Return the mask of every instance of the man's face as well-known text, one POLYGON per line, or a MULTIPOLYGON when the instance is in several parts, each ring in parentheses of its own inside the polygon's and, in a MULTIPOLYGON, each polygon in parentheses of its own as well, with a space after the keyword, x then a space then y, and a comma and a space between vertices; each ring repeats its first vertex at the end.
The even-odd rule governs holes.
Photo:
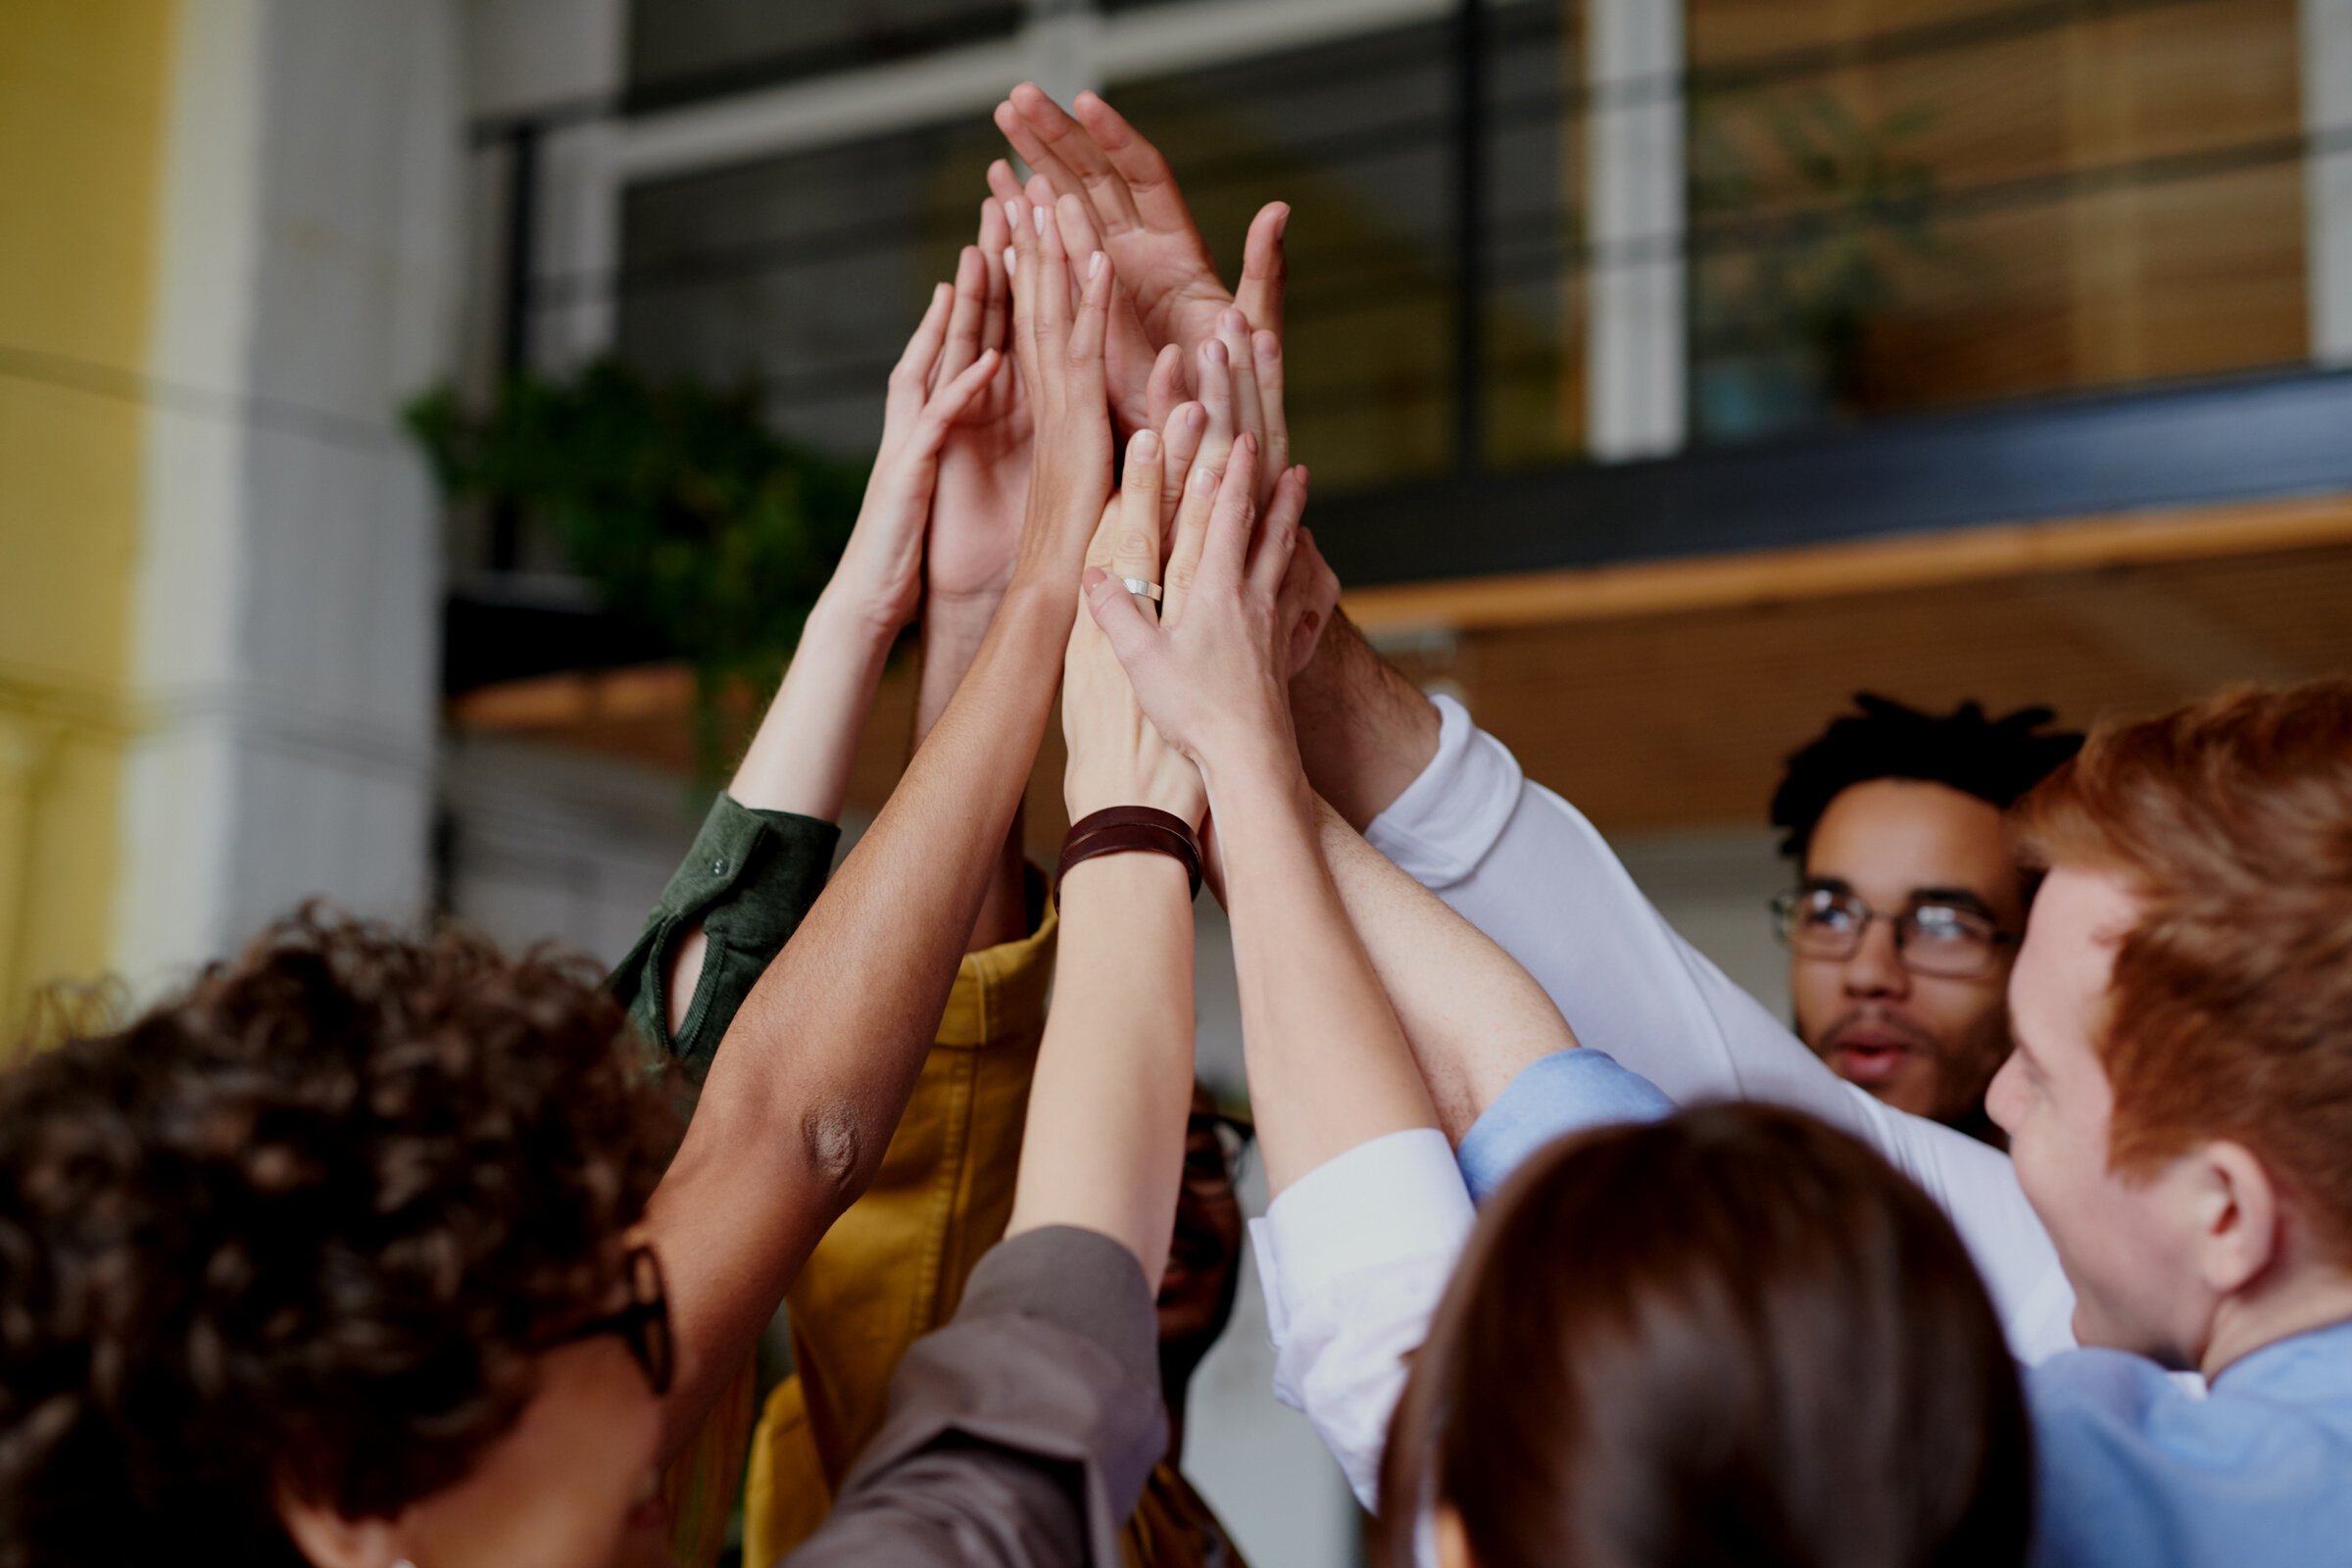
POLYGON ((2117 947, 2135 921, 2137 904, 2126 885, 2111 875, 2059 866, 2042 883, 2009 987, 2016 1049, 1987 1091, 1987 1110, 2007 1135, 2019 1184, 2047 1228, 2077 1298, 2074 1326, 2081 1344, 2134 1351, 2176 1368, 2196 1365, 2216 1304, 2202 1280, 2194 1252, 2195 1201, 2187 1161, 2131 1181, 2109 1169, 2113 1093, 2097 1049, 2108 1019, 2108 992, 2117 947))
POLYGON ((2015 934, 2024 916, 2019 879, 2001 812, 1987 803, 1940 784, 1885 778, 1849 787, 1835 798, 1815 828, 1804 868, 1806 889, 1850 894, 1886 919, 1870 919, 1850 956, 1812 956, 1791 947, 1791 985, 1798 1034, 1835 1071, 1897 1108, 1948 1121, 1971 1116, 2009 1048, 2003 993, 2014 948, 2001 945, 1983 973, 1962 977, 1917 973, 1900 960, 1893 918, 1926 906, 1972 912, 2003 933, 2015 934))

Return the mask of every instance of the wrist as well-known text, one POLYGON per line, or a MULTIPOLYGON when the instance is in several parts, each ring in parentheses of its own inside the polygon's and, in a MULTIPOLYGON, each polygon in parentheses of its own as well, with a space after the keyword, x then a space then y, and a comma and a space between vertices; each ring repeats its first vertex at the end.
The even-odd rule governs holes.
POLYGON ((843 582, 838 574, 819 594, 804 624, 803 643, 820 639, 832 646, 865 647, 885 653, 906 621, 903 609, 878 591, 843 582))

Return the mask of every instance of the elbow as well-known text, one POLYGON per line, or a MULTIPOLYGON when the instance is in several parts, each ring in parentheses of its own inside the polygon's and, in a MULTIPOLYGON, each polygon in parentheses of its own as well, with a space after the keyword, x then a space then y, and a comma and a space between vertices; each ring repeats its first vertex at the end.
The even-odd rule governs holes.
POLYGON ((837 1216, 853 1204, 872 1178, 874 1160, 868 1152, 877 1148, 876 1140, 869 1136, 857 1107, 845 1102, 832 1102, 809 1108, 799 1121, 800 1152, 821 1206, 830 1216, 837 1216))

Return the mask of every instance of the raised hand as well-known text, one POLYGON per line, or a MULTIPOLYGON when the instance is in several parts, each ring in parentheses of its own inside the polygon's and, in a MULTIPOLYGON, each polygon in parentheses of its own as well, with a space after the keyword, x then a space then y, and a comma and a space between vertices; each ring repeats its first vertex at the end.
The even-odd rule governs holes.
POLYGON ((999 349, 977 347, 978 326, 960 334, 956 291, 944 283, 936 288, 930 307, 889 377, 882 440, 858 519, 827 592, 887 638, 911 619, 922 589, 925 522, 931 513, 943 453, 953 430, 997 376, 1003 360, 999 349))
POLYGON ((1240 757, 1288 756, 1290 770, 1298 767, 1286 691, 1292 639, 1280 622, 1280 603, 1307 493, 1307 474, 1297 468, 1284 475, 1260 525, 1255 525, 1256 440, 1244 434, 1221 480, 1196 466, 1179 513, 1166 567, 1161 619, 1154 624, 1111 575, 1090 568, 1085 577, 1087 601, 1160 735, 1200 766, 1213 794, 1219 765, 1240 757))
POLYGON ((1020 156, 1061 195, 1079 197, 1136 300, 1143 323, 1155 342, 1191 349, 1214 334, 1217 313, 1237 303, 1253 326, 1281 331, 1286 269, 1281 240, 1291 213, 1286 203, 1271 203, 1257 213, 1248 236, 1240 294, 1225 287, 1165 159, 1103 100, 1090 92, 1077 96, 1074 119, 1032 83, 1023 83, 996 108, 995 122, 1020 156))
MULTIPOLYGON (((1033 431, 1031 415, 1017 375, 1008 369, 992 377, 951 427, 941 457, 925 563, 926 618, 964 618, 976 628, 965 642, 972 647, 1009 580, 1027 501, 1033 431)), ((1005 348, 1012 310, 1004 258, 1011 231, 1002 202, 983 201, 977 245, 965 248, 958 265, 954 315, 950 334, 951 356, 968 341, 971 354, 1005 348)))
POLYGON ((1035 422, 1034 458, 1024 524, 1017 550, 1013 578, 1051 586, 1066 585, 1081 567, 1085 550, 1108 499, 1111 440, 1102 351, 1115 269, 1105 252, 1093 252, 1082 265, 1083 292, 1073 305, 1067 254, 1054 214, 1017 197, 1004 205, 1011 231, 1014 351, 1035 422))
MULTIPOLYGON (((1076 616, 1066 657, 1061 706, 1068 760, 1065 775, 1065 800, 1072 822, 1109 807, 1137 805, 1157 808, 1198 825, 1205 810, 1205 792, 1196 766, 1168 745, 1145 715, 1128 677, 1093 615, 1076 616)), ((1121 490, 1106 510, 1088 558, 1090 564, 1117 579, 1158 580, 1161 571, 1162 495, 1181 484, 1185 469, 1166 461, 1178 438, 1173 429, 1166 437, 1140 431, 1128 443, 1121 490)))

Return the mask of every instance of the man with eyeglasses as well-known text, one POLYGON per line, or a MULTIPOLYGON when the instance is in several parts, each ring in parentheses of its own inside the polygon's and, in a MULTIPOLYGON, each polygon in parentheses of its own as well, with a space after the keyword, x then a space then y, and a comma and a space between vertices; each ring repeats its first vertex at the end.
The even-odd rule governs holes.
POLYGON ((2003 816, 2008 808, 2081 747, 2080 733, 2045 730, 2052 710, 2034 707, 1991 720, 1975 701, 1938 715, 1865 692, 1818 737, 1790 757, 1770 811, 1800 881, 1772 904, 1779 933, 1788 948, 1795 1033, 1839 1075, 1895 1108, 1930 1117, 1996 1145, 2002 1140, 1983 1108, 1985 1087, 2011 1052, 2005 991, 2033 888, 2016 861, 2003 816))

